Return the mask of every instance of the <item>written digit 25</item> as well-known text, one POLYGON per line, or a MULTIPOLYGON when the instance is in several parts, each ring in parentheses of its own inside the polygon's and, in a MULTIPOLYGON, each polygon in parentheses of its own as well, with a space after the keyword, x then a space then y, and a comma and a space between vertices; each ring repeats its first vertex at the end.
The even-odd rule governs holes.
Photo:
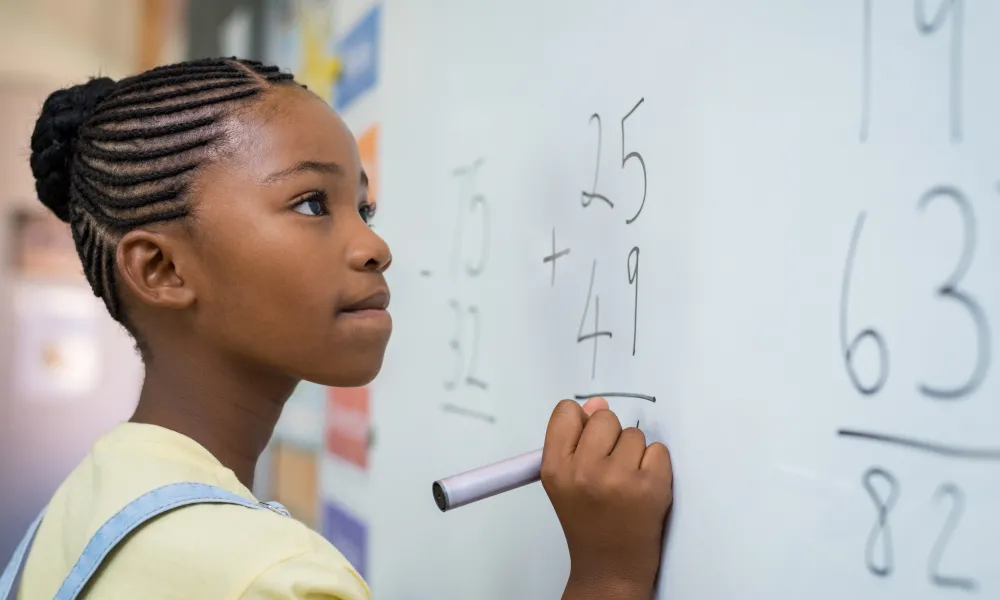
MULTIPOLYGON (((630 160, 637 160, 642 170, 643 192, 639 207, 634 215, 626 220, 626 224, 631 224, 637 220, 644 206, 648 187, 647 172, 644 158, 639 152, 633 151, 626 153, 625 144, 625 128, 626 122, 644 102, 644 97, 637 102, 621 120, 621 168, 624 169, 630 160)), ((607 195, 597 192, 598 185, 603 135, 602 131, 603 127, 601 118, 599 113, 593 113, 588 120, 592 123, 596 121, 597 125, 597 149, 593 182, 590 192, 586 190, 581 191, 581 205, 585 208, 590 207, 595 199, 602 200, 609 208, 614 208, 614 203, 607 195)))
POLYGON ((480 313, 478 307, 474 305, 467 306, 464 310, 459 302, 453 299, 448 302, 454 314, 456 326, 455 332, 449 342, 449 347, 453 350, 455 361, 454 377, 444 381, 444 388, 449 391, 453 391, 464 378, 465 385, 485 390, 489 387, 487 383, 478 376, 478 360, 481 335, 480 313), (466 316, 473 322, 472 344, 468 362, 463 351, 463 333, 466 316))

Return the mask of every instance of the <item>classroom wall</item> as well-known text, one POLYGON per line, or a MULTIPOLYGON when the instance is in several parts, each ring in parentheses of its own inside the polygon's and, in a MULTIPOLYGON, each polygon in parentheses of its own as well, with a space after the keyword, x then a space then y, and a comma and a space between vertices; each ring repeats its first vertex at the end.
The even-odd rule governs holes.
POLYGON ((134 72, 144 60, 163 61, 179 58, 184 50, 184 34, 175 21, 161 20, 157 48, 138 34, 152 8, 180 10, 182 3, 173 0, 7 0, 0 2, 0 386, 0 552, 0 557, 9 555, 27 525, 65 475, 71 470, 102 432, 131 413, 141 381, 141 366, 129 339, 107 315, 82 278, 67 227, 50 217, 36 198, 28 161, 30 134, 42 102, 51 91, 98 74, 119 78, 134 72), (44 367, 54 346, 71 369, 65 377, 46 379, 44 367), (19 242, 29 249, 27 262, 17 262, 19 242), (92 351, 89 356, 64 350, 82 345, 92 351), (27 230, 17 227, 27 217, 32 224, 27 230))

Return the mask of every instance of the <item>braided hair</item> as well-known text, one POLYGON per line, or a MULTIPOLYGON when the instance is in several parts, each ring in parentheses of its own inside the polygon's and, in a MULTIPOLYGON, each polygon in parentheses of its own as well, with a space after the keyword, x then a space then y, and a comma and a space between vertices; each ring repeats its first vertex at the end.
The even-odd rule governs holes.
POLYGON ((195 173, 212 159, 212 152, 225 138, 224 118, 274 85, 295 84, 292 75, 258 62, 233 58, 196 60, 160 67, 116 82, 108 78, 94 78, 87 83, 54 92, 45 101, 31 138, 30 163, 40 201, 69 226, 87 279, 95 295, 102 299, 112 317, 131 331, 116 291, 115 260, 118 241, 129 231, 145 225, 188 217, 192 209, 187 195, 195 173))

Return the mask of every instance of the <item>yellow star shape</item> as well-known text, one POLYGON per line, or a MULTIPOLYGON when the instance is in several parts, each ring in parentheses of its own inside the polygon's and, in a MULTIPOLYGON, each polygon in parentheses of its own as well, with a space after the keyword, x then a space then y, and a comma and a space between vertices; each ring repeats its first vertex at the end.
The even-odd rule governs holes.
POLYGON ((307 18, 303 18, 301 39, 302 47, 300 76, 300 81, 325 101, 331 103, 333 85, 339 78, 342 66, 340 60, 329 51, 330 41, 319 29, 318 23, 319 19, 307 18))

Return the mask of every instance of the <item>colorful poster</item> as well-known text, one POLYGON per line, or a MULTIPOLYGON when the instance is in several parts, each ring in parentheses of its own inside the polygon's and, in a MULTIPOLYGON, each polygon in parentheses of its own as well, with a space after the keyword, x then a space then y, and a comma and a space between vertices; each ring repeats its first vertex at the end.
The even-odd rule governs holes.
POLYGON ((329 388, 326 415, 326 449, 330 454, 363 470, 368 469, 368 453, 370 433, 370 393, 367 387, 358 388, 329 388))
POLYGON ((316 451, 301 448, 291 444, 281 442, 274 444, 272 462, 272 492, 271 497, 284 505, 294 517, 313 529, 317 527, 319 521, 318 466, 316 451))
POLYGON ((369 183, 369 201, 373 204, 377 205, 380 199, 378 195, 379 172, 378 167, 378 146, 379 128, 378 124, 374 124, 369 127, 357 138, 357 142, 362 165, 368 177, 369 183))
POLYGON ((340 73, 340 62, 333 53, 335 45, 333 20, 334 8, 332 0, 278 0, 272 10, 272 31, 270 35, 269 59, 295 75, 297 80, 330 104, 335 83, 340 73))
POLYGON ((301 46, 301 63, 298 68, 297 79, 325 101, 330 104, 334 85, 340 73, 340 63, 333 54, 333 29, 332 20, 333 10, 330 2, 318 0, 302 1, 299 22, 301 46))
POLYGON ((381 5, 376 3, 351 29, 338 44, 338 55, 343 65, 337 87, 336 107, 338 111, 343 111, 362 95, 375 87, 378 79, 379 57, 379 44, 381 5))
POLYGON ((335 502, 327 501, 324 508, 323 531, 323 536, 343 554, 363 578, 366 578, 368 550, 368 533, 366 524, 335 502))

